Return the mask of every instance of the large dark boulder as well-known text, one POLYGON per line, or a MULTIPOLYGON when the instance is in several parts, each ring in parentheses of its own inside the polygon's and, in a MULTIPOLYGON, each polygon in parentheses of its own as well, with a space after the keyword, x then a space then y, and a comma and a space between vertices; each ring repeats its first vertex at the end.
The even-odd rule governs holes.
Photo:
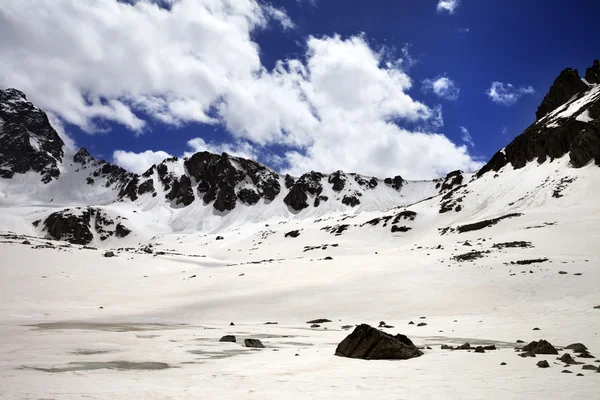
POLYGON ((355 330, 338 345, 335 354, 337 356, 370 360, 404 360, 424 355, 412 342, 409 338, 403 335, 399 335, 393 336, 382 331, 376 329, 366 324, 363 324, 355 328, 355 330))
POLYGON ((527 345, 523 347, 522 352, 530 352, 534 354, 551 354, 558 355, 558 352, 554 346, 545 340, 541 339, 543 340, 537 341, 533 341, 527 345))
POLYGON ((238 199, 246 204, 250 205, 254 205, 255 204, 260 200, 260 196, 255 190, 247 188, 244 188, 239 191, 237 195, 238 199))
POLYGON ((90 226, 91 214, 90 210, 86 209, 79 212, 74 212, 70 210, 65 210, 52 213, 43 221, 43 227, 50 239, 57 240, 64 240, 74 244, 85 245, 90 243, 94 237, 90 226))
POLYGON ((549 92, 545 97, 542 103, 538 108, 536 114, 536 118, 539 120, 572 98, 576 94, 586 91, 588 87, 581 79, 576 69, 568 68, 562 71, 551 87, 549 92))

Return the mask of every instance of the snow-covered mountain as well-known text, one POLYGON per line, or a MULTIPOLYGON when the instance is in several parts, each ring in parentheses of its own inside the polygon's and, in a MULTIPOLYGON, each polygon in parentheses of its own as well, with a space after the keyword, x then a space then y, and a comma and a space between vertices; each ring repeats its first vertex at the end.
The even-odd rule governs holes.
MULTIPOLYGON (((455 171, 440 179, 432 181, 408 181, 399 176, 382 179, 339 171, 329 174, 312 171, 299 177, 283 176, 260 163, 226 154, 197 153, 187 158, 168 158, 139 176, 102 160, 95 160, 84 147, 75 153, 66 148, 43 111, 31 104, 22 92, 11 88, 0 92, 0 205, 3 209, 0 225, 2 229, 85 244, 108 245, 115 239, 133 235, 130 240, 143 241, 155 235, 176 232, 214 233, 251 223, 267 223, 271 221, 318 219, 333 215, 356 215, 368 212, 384 213, 391 209, 422 203, 442 214, 453 212, 471 215, 490 210, 518 208, 534 195, 538 200, 544 187, 555 198, 563 195, 578 173, 572 168, 581 168, 593 161, 600 165, 600 64, 597 60, 582 79, 574 69, 565 69, 553 84, 537 112, 537 121, 505 148, 494 155, 488 164, 473 175, 455 171), (537 179, 530 179, 532 164, 546 164, 565 157, 570 161, 557 169, 552 167, 537 179), (512 187, 516 175, 521 186, 512 187), (512 181, 500 184, 510 175, 512 181)), ((392 229, 400 229, 396 222, 392 229)))
POLYGON ((7 398, 256 398, 453 398, 460 399, 595 398, 599 396, 600 309, 599 192, 600 62, 596 62, 582 80, 575 70, 565 70, 554 83, 539 110, 536 122, 474 174, 455 172, 432 182, 412 182, 397 178, 388 181, 344 173, 322 174, 313 172, 298 178, 281 176, 258 163, 226 155, 199 153, 187 159, 167 159, 139 176, 92 157, 83 149, 74 154, 63 148, 42 114, 17 91, 3 91, 1 139, 0 224, 0 231, 0 355, 0 392, 7 398), (424 355, 400 362, 352 360, 335 356, 336 347, 355 325, 368 323, 388 333, 407 335, 424 355), (553 351, 525 352, 543 338, 553 351), (246 348, 244 339, 261 339, 266 349, 246 348))

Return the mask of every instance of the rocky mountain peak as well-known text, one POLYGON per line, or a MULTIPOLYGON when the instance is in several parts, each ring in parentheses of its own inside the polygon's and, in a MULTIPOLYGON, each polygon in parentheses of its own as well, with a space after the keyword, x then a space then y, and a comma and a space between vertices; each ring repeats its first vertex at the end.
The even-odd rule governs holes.
POLYGON ((592 67, 588 68, 586 72, 585 78, 588 83, 593 84, 600 84, 600 60, 595 60, 592 67))
POLYGON ((47 183, 54 179, 59 177, 60 173, 58 166, 64 155, 63 149, 64 143, 57 133, 50 124, 46 114, 27 100, 24 93, 15 89, 0 90, 0 178, 11 178, 17 173, 25 173, 31 171, 40 172, 42 182, 47 183))
POLYGON ((90 154, 85 147, 82 147, 75 155, 73 158, 74 161, 81 164, 85 165, 90 162, 95 160, 96 159, 92 156, 90 154))
POLYGON ((561 72, 554 82, 549 91, 538 108, 536 114, 537 121, 541 119, 561 105, 567 102, 576 94, 586 91, 588 87, 581 79, 577 70, 571 68, 567 68, 561 72))
MULTIPOLYGON (((524 167, 527 163, 536 160, 540 163, 562 157, 568 153, 572 167, 580 168, 594 161, 600 166, 600 85, 587 85, 574 69, 564 69, 555 81, 538 110, 538 120, 517 137, 504 149, 496 153, 488 163, 477 173, 478 177, 490 171, 498 171, 509 163, 516 169, 524 167)), ((600 68, 600 64, 596 60, 593 67, 587 72, 588 77, 593 76, 600 68)))

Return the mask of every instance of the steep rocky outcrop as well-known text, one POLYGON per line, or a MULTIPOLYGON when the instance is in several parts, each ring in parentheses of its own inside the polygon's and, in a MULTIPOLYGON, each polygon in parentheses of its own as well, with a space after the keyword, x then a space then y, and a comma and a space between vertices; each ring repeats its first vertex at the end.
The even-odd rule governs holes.
POLYGON ((593 66, 587 69, 586 71, 585 78, 588 83, 593 84, 600 84, 600 62, 599 60, 595 60, 593 66))
POLYGON ((568 68, 561 72, 557 79, 555 80, 548 93, 543 100, 536 113, 537 120, 539 120, 554 110, 568 101, 574 96, 579 93, 586 91, 588 87, 581 79, 576 69, 568 68))
MULTIPOLYGON (((528 162, 535 160, 541 163, 559 158, 569 153, 570 161, 573 167, 580 168, 593 161, 600 166, 600 85, 588 86, 579 77, 576 70, 568 69, 563 71, 552 87, 538 110, 538 120, 510 143, 506 148, 497 152, 485 166, 476 174, 479 177, 490 171, 498 171, 510 163, 515 169, 523 168, 528 162)), ((600 66, 595 62, 589 73, 593 75, 600 66)))
POLYGON ((336 356, 369 360, 404 360, 424 355, 413 343, 408 337, 400 334, 394 336, 374 328, 366 324, 361 324, 348 336, 339 344, 335 352, 336 356))
POLYGON ((284 203, 286 204, 296 211, 299 211, 309 206, 307 201, 309 194, 313 196, 319 196, 323 190, 322 180, 325 176, 323 173, 312 171, 301 176, 293 185, 284 199, 284 203))
POLYGON ((27 100, 25 94, 15 89, 0 90, 0 178, 11 178, 16 174, 20 174, 32 171, 40 173, 42 183, 48 183, 60 176, 59 164, 64 156, 63 148, 64 143, 58 134, 50 124, 46 114, 27 100))

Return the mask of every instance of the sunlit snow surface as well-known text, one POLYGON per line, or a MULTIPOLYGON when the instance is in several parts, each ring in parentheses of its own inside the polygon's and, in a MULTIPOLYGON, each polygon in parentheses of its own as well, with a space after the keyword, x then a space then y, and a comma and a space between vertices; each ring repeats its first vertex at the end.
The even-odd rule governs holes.
MULTIPOLYGON (((146 211, 134 213, 134 205, 123 203, 103 206, 107 210, 128 218, 136 236, 104 243, 103 248, 131 247, 136 250, 118 252, 116 258, 103 258, 104 250, 83 250, 78 246, 50 249, 33 247, 48 241, 30 238, 31 245, 21 244, 22 239, 0 238, 1 267, 0 272, 0 399, 360 399, 521 399, 532 398, 561 399, 600 398, 600 373, 581 370, 581 364, 569 368, 574 374, 563 374, 564 366, 553 356, 517 357, 515 342, 545 339, 558 347, 582 341, 600 360, 600 295, 599 169, 593 165, 577 170, 570 168, 567 157, 540 165, 533 161, 522 170, 503 169, 496 178, 492 172, 468 185, 461 212, 439 213, 439 198, 422 201, 408 209, 417 212, 416 220, 401 222, 413 230, 392 234, 389 227, 363 223, 402 210, 370 211, 347 215, 332 209, 320 215, 288 215, 285 208, 238 208, 228 216, 209 216, 205 210, 183 208, 175 212, 147 200, 146 211), (432 346, 421 358, 405 361, 363 361, 334 357, 335 347, 349 332, 340 328, 365 322, 375 326, 382 320, 395 327, 386 331, 407 334, 418 346, 432 346), (452 227, 519 212, 524 214, 478 231, 440 235, 438 228, 452 227), (440 344, 464 344, 495 344, 500 349, 482 354, 442 350, 440 344), (490 251, 484 258, 460 263, 450 258, 473 250, 490 251), (498 250, 493 244, 528 240, 535 247, 498 250), (243 347, 244 338, 260 338, 267 348, 254 351, 243 347), (348 229, 337 237, 321 228, 348 223, 348 229), (518 266, 510 262, 547 257, 547 263, 518 266), (334 321, 311 330, 309 320, 324 317, 334 321), (220 337, 227 334, 237 335, 238 343, 218 343, 220 337), (138 251, 147 241, 153 244, 154 255, 138 251), (552 367, 540 370, 535 363, 546 359, 552 367), (297 239, 283 236, 291 230, 301 230, 297 239), (218 217, 227 221, 211 231, 218 217), (161 234, 168 227, 180 232, 161 234)), ((48 210, 40 206, 17 207, 13 204, 0 212, 2 229, 28 233, 28 220, 48 210)))

